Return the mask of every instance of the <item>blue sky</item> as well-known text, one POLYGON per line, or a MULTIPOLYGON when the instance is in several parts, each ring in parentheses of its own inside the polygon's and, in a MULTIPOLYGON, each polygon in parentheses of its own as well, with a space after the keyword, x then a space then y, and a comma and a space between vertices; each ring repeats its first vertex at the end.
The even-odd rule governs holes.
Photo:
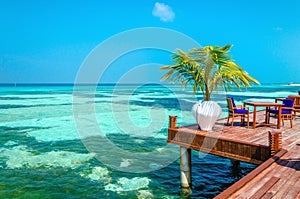
MULTIPOLYGON (((300 83, 300 0, 262 0, 231 0, 225 1, 219 0, 213 1, 191 0, 186 1, 172 0, 161 0, 157 1, 149 0, 123 1, 112 0, 108 1, 92 0, 85 1, 57 0, 50 1, 24 0, 0 0, 0 83, 73 83, 82 63, 93 49, 102 42, 116 34, 135 28, 152 27, 166 28, 180 32, 192 38, 202 45, 217 45, 234 44, 231 53, 235 61, 245 69, 251 75, 263 83, 287 83, 291 82, 300 83)), ((118 59, 106 73, 103 82, 117 82, 124 73, 140 64, 155 63, 170 64, 170 55, 165 52, 155 52, 150 50, 118 59), (126 68, 125 72, 117 67, 126 68)), ((140 75, 135 81, 151 76, 151 81, 159 80, 161 73, 151 68, 152 72, 147 73, 145 69, 139 71, 140 75)), ((116 47, 123 43, 115 43, 116 47)))

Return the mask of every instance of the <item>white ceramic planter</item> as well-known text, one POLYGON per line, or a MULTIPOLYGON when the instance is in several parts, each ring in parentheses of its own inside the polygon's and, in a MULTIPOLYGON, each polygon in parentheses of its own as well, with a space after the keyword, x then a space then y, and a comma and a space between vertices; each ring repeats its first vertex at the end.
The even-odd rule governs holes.
POLYGON ((199 101, 199 102, 195 104, 192 108, 192 112, 197 122, 201 129, 202 130, 211 131, 216 121, 220 116, 222 113, 222 109, 216 102, 212 101, 199 101))

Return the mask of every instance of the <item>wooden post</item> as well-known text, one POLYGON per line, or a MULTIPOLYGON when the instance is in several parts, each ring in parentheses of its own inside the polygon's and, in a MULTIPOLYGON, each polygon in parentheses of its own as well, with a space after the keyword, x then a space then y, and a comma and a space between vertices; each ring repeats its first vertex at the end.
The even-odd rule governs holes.
MULTIPOLYGON (((191 149, 186 148, 184 147, 180 147, 180 171, 181 187, 182 195, 187 196, 191 194, 191 153, 191 149)), ((176 128, 177 116, 169 116, 169 128, 176 128)))
POLYGON ((237 170, 240 169, 240 161, 239 160, 231 159, 230 159, 232 167, 233 168, 237 170))
POLYGON ((231 163, 231 167, 230 168, 233 176, 235 177, 239 177, 241 172, 240 161, 234 159, 230 159, 231 163))
POLYGON ((177 116, 169 116, 169 128, 176 128, 177 118, 177 116))
POLYGON ((269 143, 270 151, 270 155, 273 156, 280 150, 282 149, 282 132, 273 130, 269 131, 269 143))
POLYGON ((184 147, 180 147, 180 170, 181 186, 181 190, 183 195, 186 196, 191 194, 191 156, 191 149, 189 149, 184 147))

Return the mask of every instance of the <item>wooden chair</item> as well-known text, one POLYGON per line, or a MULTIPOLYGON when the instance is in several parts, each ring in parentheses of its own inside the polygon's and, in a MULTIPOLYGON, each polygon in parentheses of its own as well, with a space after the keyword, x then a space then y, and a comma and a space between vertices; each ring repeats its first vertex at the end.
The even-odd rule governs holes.
POLYGON ((245 107, 241 105, 236 106, 233 98, 230 97, 226 99, 227 101, 228 114, 227 123, 228 126, 229 122, 229 118, 232 118, 232 122, 231 126, 233 126, 234 122, 234 118, 237 117, 241 116, 241 125, 243 125, 245 121, 245 117, 247 117, 247 127, 249 127, 249 107, 245 107))
POLYGON ((286 98, 291 99, 295 100, 294 101, 294 111, 293 109, 294 113, 295 118, 296 117, 296 113, 299 112, 300 112, 300 96, 289 96, 286 98))
MULTIPOLYGON (((284 124, 284 120, 290 120, 291 128, 293 127, 292 123, 293 115, 294 105, 295 101, 293 99, 287 98, 283 100, 283 105, 281 109, 281 118, 279 118, 282 122, 283 126, 284 124)), ((267 110, 267 123, 269 123, 270 119, 271 116, 276 117, 278 117, 279 110, 277 109, 271 109, 267 110)))

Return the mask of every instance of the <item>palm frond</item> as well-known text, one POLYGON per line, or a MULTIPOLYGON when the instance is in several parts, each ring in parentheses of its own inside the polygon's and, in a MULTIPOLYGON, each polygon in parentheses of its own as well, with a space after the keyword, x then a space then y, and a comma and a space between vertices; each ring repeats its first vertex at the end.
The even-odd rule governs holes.
POLYGON ((172 83, 178 83, 185 88, 189 85, 192 86, 194 94, 201 91, 206 100, 209 100, 211 94, 214 90, 218 91, 218 87, 223 87, 226 91, 231 89, 234 86, 238 88, 244 87, 246 88, 255 84, 259 84, 259 81, 252 77, 236 63, 232 59, 231 55, 228 53, 232 47, 232 45, 226 45, 222 47, 218 46, 208 46, 201 48, 192 48, 188 53, 178 48, 175 53, 172 54, 172 60, 175 65, 164 66, 159 69, 162 70, 169 70, 166 74, 161 77, 161 80, 166 80, 172 83))

